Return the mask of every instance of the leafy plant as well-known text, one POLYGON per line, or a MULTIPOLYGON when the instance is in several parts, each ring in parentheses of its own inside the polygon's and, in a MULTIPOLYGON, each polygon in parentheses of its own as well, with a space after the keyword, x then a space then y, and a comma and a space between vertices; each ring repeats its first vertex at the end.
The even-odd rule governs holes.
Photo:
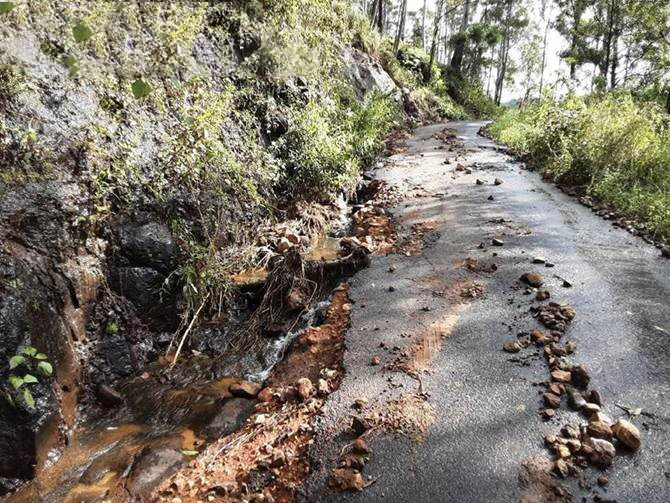
POLYGON ((145 97, 149 95, 152 89, 150 85, 145 81, 141 77, 133 82, 131 86, 133 94, 136 99, 140 99, 145 97))
POLYGON ((0 15, 2 14, 6 14, 12 11, 15 6, 16 5, 12 2, 0 2, 0 15))
POLYGON ((29 388, 32 385, 38 384, 40 380, 37 376, 44 379, 52 376, 53 372, 53 368, 46 354, 40 352, 35 348, 31 346, 26 346, 9 359, 9 369, 11 372, 7 379, 10 389, 5 391, 4 395, 11 404, 14 404, 13 394, 18 395, 22 398, 27 408, 30 409, 35 409, 35 400, 33 395, 29 388))
POLYGON ((74 28, 73 26, 72 32, 73 36, 78 43, 86 42, 92 37, 93 33, 91 29, 86 25, 80 21, 74 28))

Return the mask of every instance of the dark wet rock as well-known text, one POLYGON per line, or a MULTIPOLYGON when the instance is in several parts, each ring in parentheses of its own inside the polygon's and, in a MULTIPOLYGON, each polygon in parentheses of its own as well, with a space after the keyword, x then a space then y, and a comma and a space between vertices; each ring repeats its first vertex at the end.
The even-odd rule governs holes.
POLYGON ((494 197, 495 196, 491 195, 486 198, 490 201, 494 201, 494 197))
POLYGON ((545 261, 545 267, 550 268, 556 267, 555 266, 555 264, 551 262, 547 261, 546 263, 545 261))
POLYGON ((169 229, 163 224, 152 222, 141 225, 132 224, 121 227, 120 238, 121 252, 129 259, 131 266, 149 267, 167 274, 174 269, 177 259, 178 248, 169 229))
POLYGON ((541 275, 534 273, 526 273, 521 276, 520 280, 525 283, 535 288, 539 288, 543 285, 544 281, 543 277, 541 275))
POLYGON ((357 435, 361 435, 370 429, 371 427, 370 423, 364 418, 357 416, 352 418, 351 426, 351 430, 357 435))
POLYGON ((106 384, 100 384, 96 390, 96 395, 98 399, 102 404, 106 406, 111 407, 119 405, 124 402, 123 395, 116 390, 110 386, 106 384))
POLYGON ((198 433, 210 439, 216 439, 234 432, 238 430, 246 420, 254 412, 255 400, 238 397, 227 400, 213 418, 210 419, 204 427, 200 429, 198 433))
POLYGON ((132 496, 137 497, 146 494, 156 487, 160 482, 177 471, 185 462, 184 457, 179 451, 168 448, 156 448, 158 449, 145 448, 137 458, 133 465, 131 473, 126 484, 126 488, 132 496))
POLYGON ((663 257, 670 258, 670 247, 663 247, 661 251, 663 257))
POLYGON ((634 424, 624 419, 619 419, 612 427, 611 429, 615 437, 623 444, 630 449, 637 450, 641 444, 641 435, 639 429, 634 424))
POLYGON ((584 366, 580 365, 572 367, 572 383, 576 386, 580 388, 586 388, 590 381, 590 377, 588 372, 584 366))
POLYGON ((176 311, 174 292, 165 289, 166 276, 155 269, 148 267, 120 267, 112 269, 110 277, 112 287, 116 292, 130 300, 137 308, 138 314, 156 329, 173 330, 177 323, 176 311))
POLYGON ((483 185, 484 183, 481 179, 477 179, 476 182, 477 185, 483 185))
POLYGON ((504 242, 502 240, 495 238, 493 239, 492 240, 492 244, 493 246, 497 246, 499 247, 504 246, 504 242))

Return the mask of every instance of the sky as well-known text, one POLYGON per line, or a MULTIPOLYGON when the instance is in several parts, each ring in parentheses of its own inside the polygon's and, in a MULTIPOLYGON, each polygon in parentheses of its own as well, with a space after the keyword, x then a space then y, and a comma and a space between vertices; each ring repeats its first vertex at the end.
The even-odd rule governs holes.
MULTIPOLYGON (((558 72, 565 74, 568 69, 566 64, 562 62, 559 54, 567 44, 563 38, 557 31, 550 29, 548 36, 546 59, 545 82, 550 84, 556 81, 558 77, 558 72)), ((521 97, 523 90, 518 86, 506 86, 503 91, 503 102, 513 99, 521 97)), ((527 4, 534 7, 530 13, 532 20, 542 23, 539 11, 540 0, 528 0, 527 4)), ((420 10, 423 6, 424 0, 408 0, 408 12, 420 10)), ((436 0, 427 0, 428 11, 435 11, 436 0)), ((510 56, 515 59, 519 58, 519 52, 513 48, 510 56)), ((553 7, 553 2, 546 2, 553 7)))

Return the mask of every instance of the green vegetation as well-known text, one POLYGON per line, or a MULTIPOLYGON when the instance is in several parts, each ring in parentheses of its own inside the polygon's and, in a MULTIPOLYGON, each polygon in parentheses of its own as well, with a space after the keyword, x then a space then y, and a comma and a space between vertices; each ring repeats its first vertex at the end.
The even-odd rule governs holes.
POLYGON ((41 378, 49 378, 53 373, 53 368, 46 354, 38 352, 36 348, 30 346, 26 346, 9 359, 9 370, 11 372, 7 378, 7 385, 3 393, 8 402, 13 405, 16 403, 16 398, 20 397, 27 408, 31 410, 35 410, 35 400, 30 387, 39 383, 41 378))
POLYGON ((584 98, 570 97, 559 103, 547 101, 524 110, 509 110, 490 129, 491 134, 498 140, 511 147, 514 152, 525 157, 531 166, 561 184, 577 186, 623 215, 642 222, 651 233, 657 236, 670 237, 670 118, 658 103, 637 101, 628 92, 617 92, 584 98))

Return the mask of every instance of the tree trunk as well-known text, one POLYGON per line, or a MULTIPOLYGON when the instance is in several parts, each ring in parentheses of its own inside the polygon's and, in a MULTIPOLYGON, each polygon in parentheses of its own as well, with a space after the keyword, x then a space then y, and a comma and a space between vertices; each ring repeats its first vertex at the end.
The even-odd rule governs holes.
POLYGON ((509 2, 506 15, 504 36, 502 44, 500 62, 498 75, 496 81, 495 104, 500 105, 502 98, 502 94, 508 59, 510 43, 510 27, 512 11, 512 2, 509 2))
POLYGON ((423 4, 422 19, 422 48, 425 49, 426 45, 426 18, 427 0, 424 0, 423 4))
POLYGON ((541 68, 541 74, 539 88, 539 98, 542 99, 542 95, 544 83, 544 75, 546 63, 546 54, 548 33, 550 25, 550 21, 547 22, 545 29, 543 44, 543 48, 541 68))
POLYGON ((424 82, 429 84, 432 73, 432 70, 435 58, 436 52, 437 42, 440 23, 442 13, 443 1, 445 0, 437 0, 437 12, 436 12, 433 30, 433 35, 430 52, 428 68, 426 73, 424 76, 424 82))
POLYGON ((407 0, 401 0, 400 13, 399 11, 400 20, 399 18, 398 28, 394 44, 394 52, 397 56, 398 52, 400 43, 404 38, 405 27, 407 10, 407 0))
POLYGON ((465 47, 466 41, 465 36, 469 20, 470 0, 465 0, 464 9, 464 13, 461 28, 461 37, 455 47, 454 50, 450 65, 457 75, 461 76, 461 69, 465 47))

